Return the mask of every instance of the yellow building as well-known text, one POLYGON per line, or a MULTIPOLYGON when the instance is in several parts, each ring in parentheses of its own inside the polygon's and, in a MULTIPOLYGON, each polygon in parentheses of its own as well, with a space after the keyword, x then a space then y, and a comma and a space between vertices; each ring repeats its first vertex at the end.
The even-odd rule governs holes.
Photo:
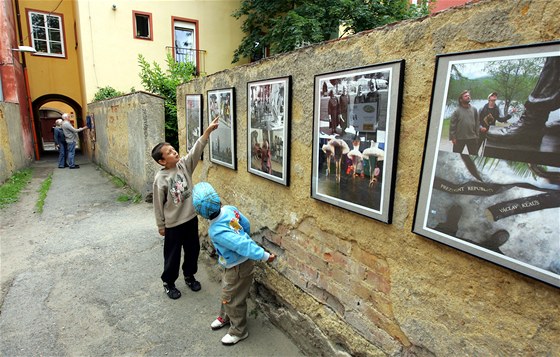
MULTIPOLYGON (((143 90, 139 74, 138 54, 142 54, 150 64, 156 62, 165 70, 167 53, 172 54, 177 61, 190 61, 196 64, 198 75, 214 73, 232 67, 233 52, 242 40, 241 22, 230 16, 241 4, 238 0, 211 1, 181 0, 153 1, 140 0, 12 0, 4 1, 0 11, 4 28, 11 28, 13 39, 0 39, 0 49, 8 49, 21 45, 34 47, 38 52, 16 54, 15 66, 21 65, 24 79, 27 83, 33 115, 35 156, 46 150, 53 148, 52 127, 54 122, 64 112, 69 112, 75 126, 85 126, 86 107, 99 89, 109 86, 119 91, 127 93, 132 89, 143 90)), ((3 76, 4 97, 10 97, 12 80, 3 76)), ((20 104, 27 100, 19 95, 20 104)))

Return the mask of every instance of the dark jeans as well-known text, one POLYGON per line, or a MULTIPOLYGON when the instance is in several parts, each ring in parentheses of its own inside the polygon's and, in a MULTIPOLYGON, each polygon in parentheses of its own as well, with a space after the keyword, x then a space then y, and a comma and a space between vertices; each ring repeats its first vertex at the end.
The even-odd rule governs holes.
POLYGON ((68 164, 70 167, 74 167, 75 165, 74 158, 75 160, 75 152, 76 142, 69 142, 71 143, 67 143, 67 158, 68 164))
POLYGON ((59 148, 58 149, 59 153, 58 162, 58 167, 60 168, 64 168, 67 164, 66 165, 67 150, 67 146, 66 142, 64 142, 59 144, 59 148))
POLYGON ((166 228, 165 233, 163 255, 164 253, 164 270, 161 276, 162 281, 173 286, 179 275, 179 270, 181 258, 181 248, 184 252, 184 261, 182 267, 184 276, 193 276, 197 271, 197 265, 200 249, 200 245, 198 233, 198 219, 196 217, 189 221, 172 228, 166 228))

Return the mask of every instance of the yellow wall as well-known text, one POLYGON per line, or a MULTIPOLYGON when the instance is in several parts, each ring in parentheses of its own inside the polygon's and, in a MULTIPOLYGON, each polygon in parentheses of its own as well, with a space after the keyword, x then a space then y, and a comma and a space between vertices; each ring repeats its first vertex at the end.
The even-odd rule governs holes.
POLYGON ((76 47, 76 38, 74 28, 74 11, 72 2, 68 1, 50 0, 20 0, 19 3, 24 41, 24 45, 33 46, 32 40, 29 34, 28 17, 26 10, 35 10, 47 13, 51 12, 57 15, 62 15, 63 21, 65 40, 65 49, 67 58, 62 58, 28 54, 25 54, 29 76, 30 89, 32 101, 45 94, 56 94, 66 96, 83 105, 81 102, 82 97, 80 83, 79 62, 76 47))
POLYGON ((199 50, 206 50, 205 65, 204 71, 209 74, 234 66, 231 63, 234 51, 241 41, 243 34, 240 29, 241 23, 230 16, 239 5, 240 1, 206 1, 184 0, 180 1, 108 0, 75 0, 78 22, 79 44, 83 61, 84 101, 91 102, 99 88, 110 86, 120 91, 127 92, 133 87, 137 90, 143 90, 139 76, 138 54, 142 54, 149 63, 158 62, 163 69, 167 68, 165 60, 168 46, 172 46, 173 30, 172 16, 198 20, 199 50), (153 41, 133 38, 133 10, 152 14, 153 41), (114 11, 112 4, 117 5, 114 11))
POLYGON ((53 109, 57 110, 62 113, 67 113, 71 114, 73 112, 73 108, 66 104, 61 102, 55 101, 51 101, 53 102, 48 102, 43 105, 42 105, 40 109, 53 109))

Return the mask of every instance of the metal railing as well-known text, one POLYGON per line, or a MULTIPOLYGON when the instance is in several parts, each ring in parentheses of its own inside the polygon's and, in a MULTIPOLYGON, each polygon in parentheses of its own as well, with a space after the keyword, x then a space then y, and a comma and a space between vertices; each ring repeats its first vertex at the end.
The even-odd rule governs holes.
POLYGON ((177 62, 190 62, 194 64, 196 68, 196 77, 206 73, 205 68, 205 62, 206 50, 198 50, 190 48, 174 47, 167 46, 166 49, 167 53, 171 53, 177 62))

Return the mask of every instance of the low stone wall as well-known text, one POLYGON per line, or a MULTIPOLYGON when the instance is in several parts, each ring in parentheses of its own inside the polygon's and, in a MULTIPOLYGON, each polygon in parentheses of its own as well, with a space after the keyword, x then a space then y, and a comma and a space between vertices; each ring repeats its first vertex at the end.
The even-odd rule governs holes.
POLYGON ((88 104, 88 115, 93 115, 95 126, 95 133, 84 131, 85 151, 93 161, 110 173, 125 180, 132 187, 145 197, 152 192, 153 179, 158 166, 151 157, 151 150, 158 143, 164 140, 164 100, 160 97, 146 92, 136 92, 128 95, 88 104))
POLYGON ((6 102, 0 102, 0 184, 4 183, 15 172, 30 165, 33 159, 32 157, 27 157, 25 153, 21 117, 20 108, 18 104, 6 102))
POLYGON ((262 309, 310 355, 396 356, 401 355, 438 356, 491 356, 560 355, 559 325, 560 289, 411 233, 429 111, 436 55, 559 40, 560 1, 498 1, 487 0, 448 10, 427 18, 395 24, 334 41, 323 43, 195 80, 178 89, 178 114, 182 155, 185 151, 185 94, 207 94, 207 90, 236 87, 237 171, 210 163, 208 147, 194 177, 196 181, 208 180, 217 188, 225 204, 235 204, 250 218, 255 240, 280 256, 273 265, 259 264, 256 276, 256 297, 262 309), (391 61, 406 60, 393 219, 392 224, 387 225, 310 198, 312 172, 311 161, 314 75, 391 61), (285 187, 247 172, 247 82, 286 76, 292 75, 291 168, 290 187, 285 187))

